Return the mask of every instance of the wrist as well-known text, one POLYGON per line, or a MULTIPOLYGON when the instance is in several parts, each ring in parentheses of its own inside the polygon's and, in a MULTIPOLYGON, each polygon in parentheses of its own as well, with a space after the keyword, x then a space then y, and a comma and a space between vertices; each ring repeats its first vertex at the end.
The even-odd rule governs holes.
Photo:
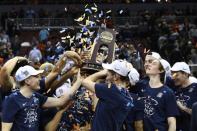
POLYGON ((67 56, 65 54, 62 59, 63 63, 64 62, 67 60, 67 56))

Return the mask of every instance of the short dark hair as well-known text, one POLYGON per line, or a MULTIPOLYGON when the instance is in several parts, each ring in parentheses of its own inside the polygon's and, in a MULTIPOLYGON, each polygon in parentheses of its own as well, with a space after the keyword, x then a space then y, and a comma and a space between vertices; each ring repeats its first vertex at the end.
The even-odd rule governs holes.
POLYGON ((188 77, 189 79, 190 74, 187 73, 183 71, 178 71, 182 73, 182 74, 186 74, 188 77))
POLYGON ((18 82, 20 87, 21 87, 25 85, 25 80, 18 82))
POLYGON ((118 74, 120 76, 120 80, 123 81, 129 81, 129 77, 128 76, 124 76, 120 75, 117 73, 112 70, 108 70, 113 74, 111 75, 115 75, 118 74))
POLYGON ((159 66, 159 70, 162 71, 164 71, 160 73, 160 81, 163 83, 165 83, 165 78, 166 80, 165 76, 166 77, 165 73, 166 73, 162 65, 161 64, 160 62, 159 66))

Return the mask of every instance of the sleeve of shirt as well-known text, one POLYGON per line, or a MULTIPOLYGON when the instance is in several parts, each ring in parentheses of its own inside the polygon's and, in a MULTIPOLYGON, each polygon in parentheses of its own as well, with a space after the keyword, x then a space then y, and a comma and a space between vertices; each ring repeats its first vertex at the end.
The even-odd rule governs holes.
POLYGON ((119 97, 118 92, 115 91, 112 86, 114 86, 115 85, 111 85, 111 87, 108 88, 108 85, 103 83, 101 84, 95 84, 95 92, 97 97, 101 100, 103 100, 107 102, 109 107, 112 108, 116 107, 118 103, 119 104, 120 104, 119 99, 119 97))
POLYGON ((2 114, 2 122, 11 123, 14 121, 16 113, 18 112, 19 108, 19 107, 13 98, 8 96, 8 98, 7 96, 3 103, 2 114))
POLYGON ((102 84, 104 83, 100 84, 95 84, 95 92, 97 97, 101 99, 109 99, 109 98, 111 95, 110 91, 111 89, 110 88, 112 87, 108 88, 107 85, 108 84, 102 84))
POLYGON ((36 93, 36 95, 39 99, 40 108, 46 101, 47 101, 48 97, 40 94, 38 93, 36 93))
POLYGON ((139 96, 141 96, 142 95, 142 91, 145 86, 147 82, 147 77, 146 79, 140 80, 140 81, 136 83, 135 87, 132 88, 131 92, 138 95, 139 96))
POLYGON ((196 97, 195 98, 195 103, 197 100, 197 83, 193 83, 192 85, 194 90, 194 93, 196 97))
POLYGON ((143 120, 144 114, 144 108, 142 99, 140 100, 136 99, 134 104, 135 108, 135 121, 142 120, 143 120))
POLYGON ((197 128, 197 123, 196 125, 197 121, 197 103, 194 103, 192 109, 191 122, 191 131, 195 131, 197 128))
POLYGON ((165 106, 166 104, 165 108, 166 106, 166 116, 169 117, 174 117, 178 115, 179 115, 179 113, 177 105, 175 96, 173 92, 171 91, 173 90, 169 90, 166 94, 167 94, 166 97, 165 106))

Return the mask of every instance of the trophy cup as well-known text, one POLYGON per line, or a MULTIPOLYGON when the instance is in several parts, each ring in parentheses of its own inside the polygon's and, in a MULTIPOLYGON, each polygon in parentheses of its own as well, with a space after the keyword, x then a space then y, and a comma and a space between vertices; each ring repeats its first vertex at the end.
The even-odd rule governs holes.
POLYGON ((100 28, 98 32, 99 34, 99 36, 97 40, 94 44, 91 50, 92 50, 91 53, 90 60, 88 60, 85 62, 83 64, 82 70, 88 70, 88 74, 89 73, 95 72, 102 69, 102 63, 111 63, 113 60, 115 49, 115 40, 116 38, 115 31, 111 29, 104 28, 100 28), (105 55, 105 59, 106 58, 104 61, 100 61, 98 62, 97 60, 100 54, 105 55), (105 54, 101 53, 100 52, 100 51, 104 51, 105 54))

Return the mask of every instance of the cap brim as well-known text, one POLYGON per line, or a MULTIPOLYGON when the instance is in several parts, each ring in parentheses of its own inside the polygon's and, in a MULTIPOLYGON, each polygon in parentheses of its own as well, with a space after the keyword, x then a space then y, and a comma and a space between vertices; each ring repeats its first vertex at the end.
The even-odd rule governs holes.
POLYGON ((170 70, 173 71, 181 71, 177 69, 172 67, 170 70))
POLYGON ((112 70, 113 69, 111 64, 108 64, 102 63, 102 67, 105 69, 112 70))
POLYGON ((44 72, 44 70, 38 70, 31 75, 31 76, 35 76, 44 72))

